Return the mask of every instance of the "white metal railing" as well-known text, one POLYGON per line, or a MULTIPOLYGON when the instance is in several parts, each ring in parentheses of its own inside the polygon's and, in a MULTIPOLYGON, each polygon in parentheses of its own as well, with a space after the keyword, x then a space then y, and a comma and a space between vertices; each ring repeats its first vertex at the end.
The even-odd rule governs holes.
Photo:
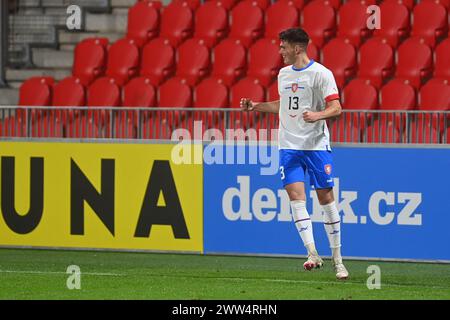
MULTIPOLYGON (((276 140, 277 136, 271 131, 278 129, 278 115, 253 112, 244 112, 238 109, 228 108, 155 108, 101 107, 36 107, 0 106, 0 139, 57 138, 65 138, 90 139, 94 138, 113 139, 170 139, 175 130, 182 129, 193 137, 204 137, 209 129, 215 129, 225 134, 226 130, 238 130, 247 136, 246 140, 276 140)), ((418 111, 344 110, 342 115, 336 119, 327 120, 332 142, 349 143, 400 143, 441 144, 450 143, 450 111, 418 111)))

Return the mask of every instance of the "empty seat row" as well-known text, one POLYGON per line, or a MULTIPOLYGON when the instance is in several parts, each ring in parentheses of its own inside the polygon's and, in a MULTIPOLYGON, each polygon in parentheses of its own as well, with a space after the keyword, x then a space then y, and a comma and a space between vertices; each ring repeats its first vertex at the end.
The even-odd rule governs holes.
POLYGON ((393 47, 397 47, 400 42, 410 35, 424 39, 425 43, 433 47, 443 38, 447 36, 448 28, 448 17, 445 0, 438 3, 431 1, 425 1, 415 6, 411 18, 407 7, 395 1, 384 1, 380 6, 379 24, 374 23, 375 31, 367 26, 370 15, 366 7, 376 1, 349 1, 342 5, 337 12, 330 1, 315 0, 308 3, 299 13, 298 9, 299 5, 292 1, 278 1, 267 7, 251 0, 241 1, 235 5, 229 14, 221 1, 207 1, 193 13, 188 2, 174 1, 160 12, 154 1, 144 0, 138 2, 129 11, 127 37, 134 39, 139 47, 158 35, 168 39, 174 48, 190 37, 203 39, 208 46, 212 47, 226 36, 240 40, 247 48, 260 37, 278 39, 279 31, 292 27, 301 26, 310 34, 314 44, 320 48, 335 35, 348 41, 357 47, 373 34, 383 38, 393 47))
MULTIPOLYGON (((50 77, 36 77, 28 80, 21 86, 19 106, 66 106, 70 107, 85 106, 114 106, 143 107, 194 107, 225 108, 229 106, 238 108, 241 97, 246 96, 255 101, 278 100, 278 94, 277 83, 272 84, 267 91, 256 78, 250 77, 243 78, 230 88, 220 79, 213 77, 205 79, 195 87, 191 87, 186 80, 176 77, 170 79, 158 88, 152 86, 149 77, 136 77, 126 84, 123 88, 112 78, 107 77, 99 78, 87 88, 82 85, 79 78, 69 77, 57 83, 50 77)), ((386 110, 414 110, 417 105, 420 110, 450 110, 450 83, 446 80, 435 78, 428 81, 418 93, 407 81, 400 79, 393 79, 383 86, 379 91, 366 80, 358 79, 353 80, 342 90, 342 100, 344 108, 359 110, 372 110, 380 108, 386 110)))

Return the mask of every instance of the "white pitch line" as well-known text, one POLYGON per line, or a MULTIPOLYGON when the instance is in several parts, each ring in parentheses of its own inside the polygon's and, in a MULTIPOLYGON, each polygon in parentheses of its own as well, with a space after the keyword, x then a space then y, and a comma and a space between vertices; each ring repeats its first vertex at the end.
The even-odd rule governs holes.
MULTIPOLYGON (((50 271, 36 271, 16 270, 0 270, 0 273, 10 273, 29 274, 72 274, 70 273, 62 272, 54 271, 56 272, 50 271)), ((102 276, 125 276, 125 274, 105 273, 97 273, 85 272, 81 272, 81 275, 85 275, 102 276)))
MULTIPOLYGON (((297 283, 312 284, 343 284, 347 285, 352 284, 366 286, 366 283, 350 281, 348 280, 322 281, 310 280, 304 280, 282 279, 255 278, 238 278, 216 277, 208 277, 204 279, 224 280, 239 281, 255 281, 274 282, 293 283, 293 284, 297 283)), ((391 284, 381 283, 381 288, 392 287, 425 287, 420 285, 408 284, 391 284)), ((450 287, 438 286, 426 286, 427 289, 450 289, 450 287)), ((188 276, 179 276, 163 275, 163 277, 178 277, 191 278, 188 276)))

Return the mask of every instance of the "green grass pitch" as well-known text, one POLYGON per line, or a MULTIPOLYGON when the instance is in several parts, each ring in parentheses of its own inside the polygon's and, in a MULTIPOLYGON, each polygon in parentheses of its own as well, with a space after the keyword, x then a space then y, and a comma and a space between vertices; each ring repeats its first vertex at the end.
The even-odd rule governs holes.
POLYGON ((450 264, 406 263, 367 261, 345 261, 351 278, 343 283, 336 280, 329 260, 325 260, 324 269, 307 272, 302 269, 303 258, 280 258, 215 256, 176 254, 135 253, 86 251, 28 250, 22 249, 0 249, 0 299, 177 299, 216 299, 220 300, 237 299, 289 300, 308 299, 450 299, 450 264), (68 265, 79 265, 81 272, 81 290, 68 290, 66 283, 69 276, 66 272, 68 265), (378 265, 381 270, 381 289, 368 290, 366 283, 369 275, 366 268, 371 265, 378 265))

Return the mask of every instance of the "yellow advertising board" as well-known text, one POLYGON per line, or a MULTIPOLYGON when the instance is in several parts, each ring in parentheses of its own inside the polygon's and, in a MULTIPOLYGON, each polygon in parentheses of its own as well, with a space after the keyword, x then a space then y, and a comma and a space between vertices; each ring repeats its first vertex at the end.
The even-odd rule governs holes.
POLYGON ((203 252, 203 179, 202 164, 174 164, 171 160, 171 152, 174 145, 98 143, 20 142, 0 142, 0 246, 20 246, 151 250, 197 252, 203 252))

